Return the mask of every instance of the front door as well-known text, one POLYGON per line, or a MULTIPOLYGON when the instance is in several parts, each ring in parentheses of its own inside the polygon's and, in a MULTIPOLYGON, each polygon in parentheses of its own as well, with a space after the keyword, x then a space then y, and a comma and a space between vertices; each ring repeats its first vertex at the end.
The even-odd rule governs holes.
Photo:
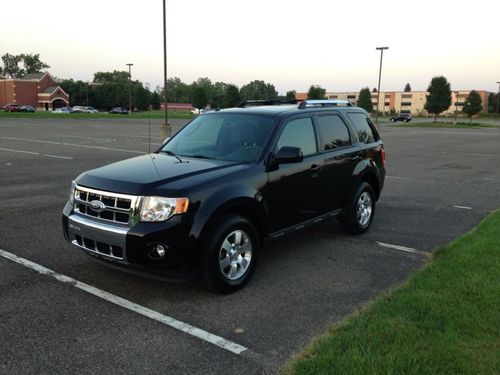
POLYGON ((271 233, 303 222, 320 215, 322 211, 321 196, 317 193, 322 190, 320 174, 324 163, 324 157, 318 153, 317 137, 312 118, 304 117, 285 123, 279 136, 274 149, 275 154, 282 146, 301 147, 304 157, 302 162, 283 164, 279 164, 276 170, 269 172, 268 177, 268 185, 265 191, 271 218, 271 233))

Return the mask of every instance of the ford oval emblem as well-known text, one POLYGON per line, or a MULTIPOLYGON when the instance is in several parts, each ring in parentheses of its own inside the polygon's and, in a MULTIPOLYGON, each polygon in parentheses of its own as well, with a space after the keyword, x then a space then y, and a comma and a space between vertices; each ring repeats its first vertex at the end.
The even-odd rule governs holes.
POLYGON ((105 208, 105 207, 104 203, 98 200, 94 200, 90 202, 90 206, 92 209, 93 210, 97 212, 102 212, 105 208))

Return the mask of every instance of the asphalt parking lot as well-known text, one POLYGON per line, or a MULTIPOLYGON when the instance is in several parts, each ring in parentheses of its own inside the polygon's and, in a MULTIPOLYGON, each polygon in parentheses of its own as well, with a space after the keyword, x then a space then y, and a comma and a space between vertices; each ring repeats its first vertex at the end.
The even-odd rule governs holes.
MULTIPOLYGON (((216 295, 205 290, 196 282, 173 284, 136 277, 104 266, 67 244, 61 234, 60 215, 67 198, 72 179, 85 170, 148 152, 148 121, 120 119, 106 120, 1 119, 0 127, 0 373, 189 373, 242 374, 278 371, 292 355, 328 326, 367 304, 374 297, 398 285, 424 264, 433 249, 468 231, 493 209, 500 207, 500 147, 500 128, 474 129, 381 128, 387 152, 387 174, 386 183, 371 230, 360 238, 343 235, 336 221, 282 239, 267 242, 254 277, 245 289, 233 295, 216 295), (45 275, 12 260, 8 254, 49 270, 45 275), (90 294, 78 287, 80 282, 94 288, 103 295, 90 294), (116 304, 116 296, 134 304, 132 310, 116 304), (158 319, 145 316, 144 311, 157 313, 158 319), (61 278, 50 271, 70 278, 61 278)), ((159 122, 152 125, 152 150, 159 145, 159 122)), ((175 131, 183 124, 179 121, 172 121, 175 131)))

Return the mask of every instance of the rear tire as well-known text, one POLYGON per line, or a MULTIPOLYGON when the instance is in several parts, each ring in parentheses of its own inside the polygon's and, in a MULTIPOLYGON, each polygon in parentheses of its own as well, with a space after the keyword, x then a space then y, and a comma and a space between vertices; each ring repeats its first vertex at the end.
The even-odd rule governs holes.
POLYGON ((369 228, 372 222, 375 212, 375 202, 376 200, 374 191, 370 184, 363 182, 354 190, 354 192, 351 196, 349 205, 346 211, 340 219, 341 226, 344 231, 350 234, 358 235, 366 232, 369 228))
POLYGON ((244 287, 249 281, 254 271, 259 250, 259 238, 256 230, 252 223, 242 216, 237 215, 225 216, 217 223, 215 228, 207 240, 205 250, 203 254, 202 275, 204 280, 209 288, 215 291, 223 293, 232 293, 244 287))

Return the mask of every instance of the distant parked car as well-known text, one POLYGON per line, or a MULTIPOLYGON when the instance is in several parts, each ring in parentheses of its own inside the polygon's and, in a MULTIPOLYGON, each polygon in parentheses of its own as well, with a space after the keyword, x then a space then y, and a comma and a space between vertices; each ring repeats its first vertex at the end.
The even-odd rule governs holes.
POLYGON ((392 122, 402 121, 406 122, 410 122, 412 119, 412 118, 411 114, 403 113, 401 113, 401 114, 390 117, 389 121, 390 120, 392 122))
POLYGON ((204 113, 204 109, 193 108, 190 112, 191 114, 196 115, 202 114, 204 113))
POLYGON ((72 113, 73 111, 74 110, 70 107, 59 107, 61 108, 57 108, 52 112, 57 113, 72 113))
POLYGON ((4 106, 4 111, 7 112, 21 112, 20 106, 17 104, 8 104, 4 106))
POLYGON ((128 109, 124 107, 116 107, 109 111, 110 114, 128 114, 128 109))
POLYGON ((20 111, 25 112, 35 112, 36 109, 33 106, 29 105, 24 105, 20 106, 20 111))
POLYGON ((82 107, 82 112, 87 113, 98 113, 99 111, 93 107, 91 106, 86 106, 82 107))

